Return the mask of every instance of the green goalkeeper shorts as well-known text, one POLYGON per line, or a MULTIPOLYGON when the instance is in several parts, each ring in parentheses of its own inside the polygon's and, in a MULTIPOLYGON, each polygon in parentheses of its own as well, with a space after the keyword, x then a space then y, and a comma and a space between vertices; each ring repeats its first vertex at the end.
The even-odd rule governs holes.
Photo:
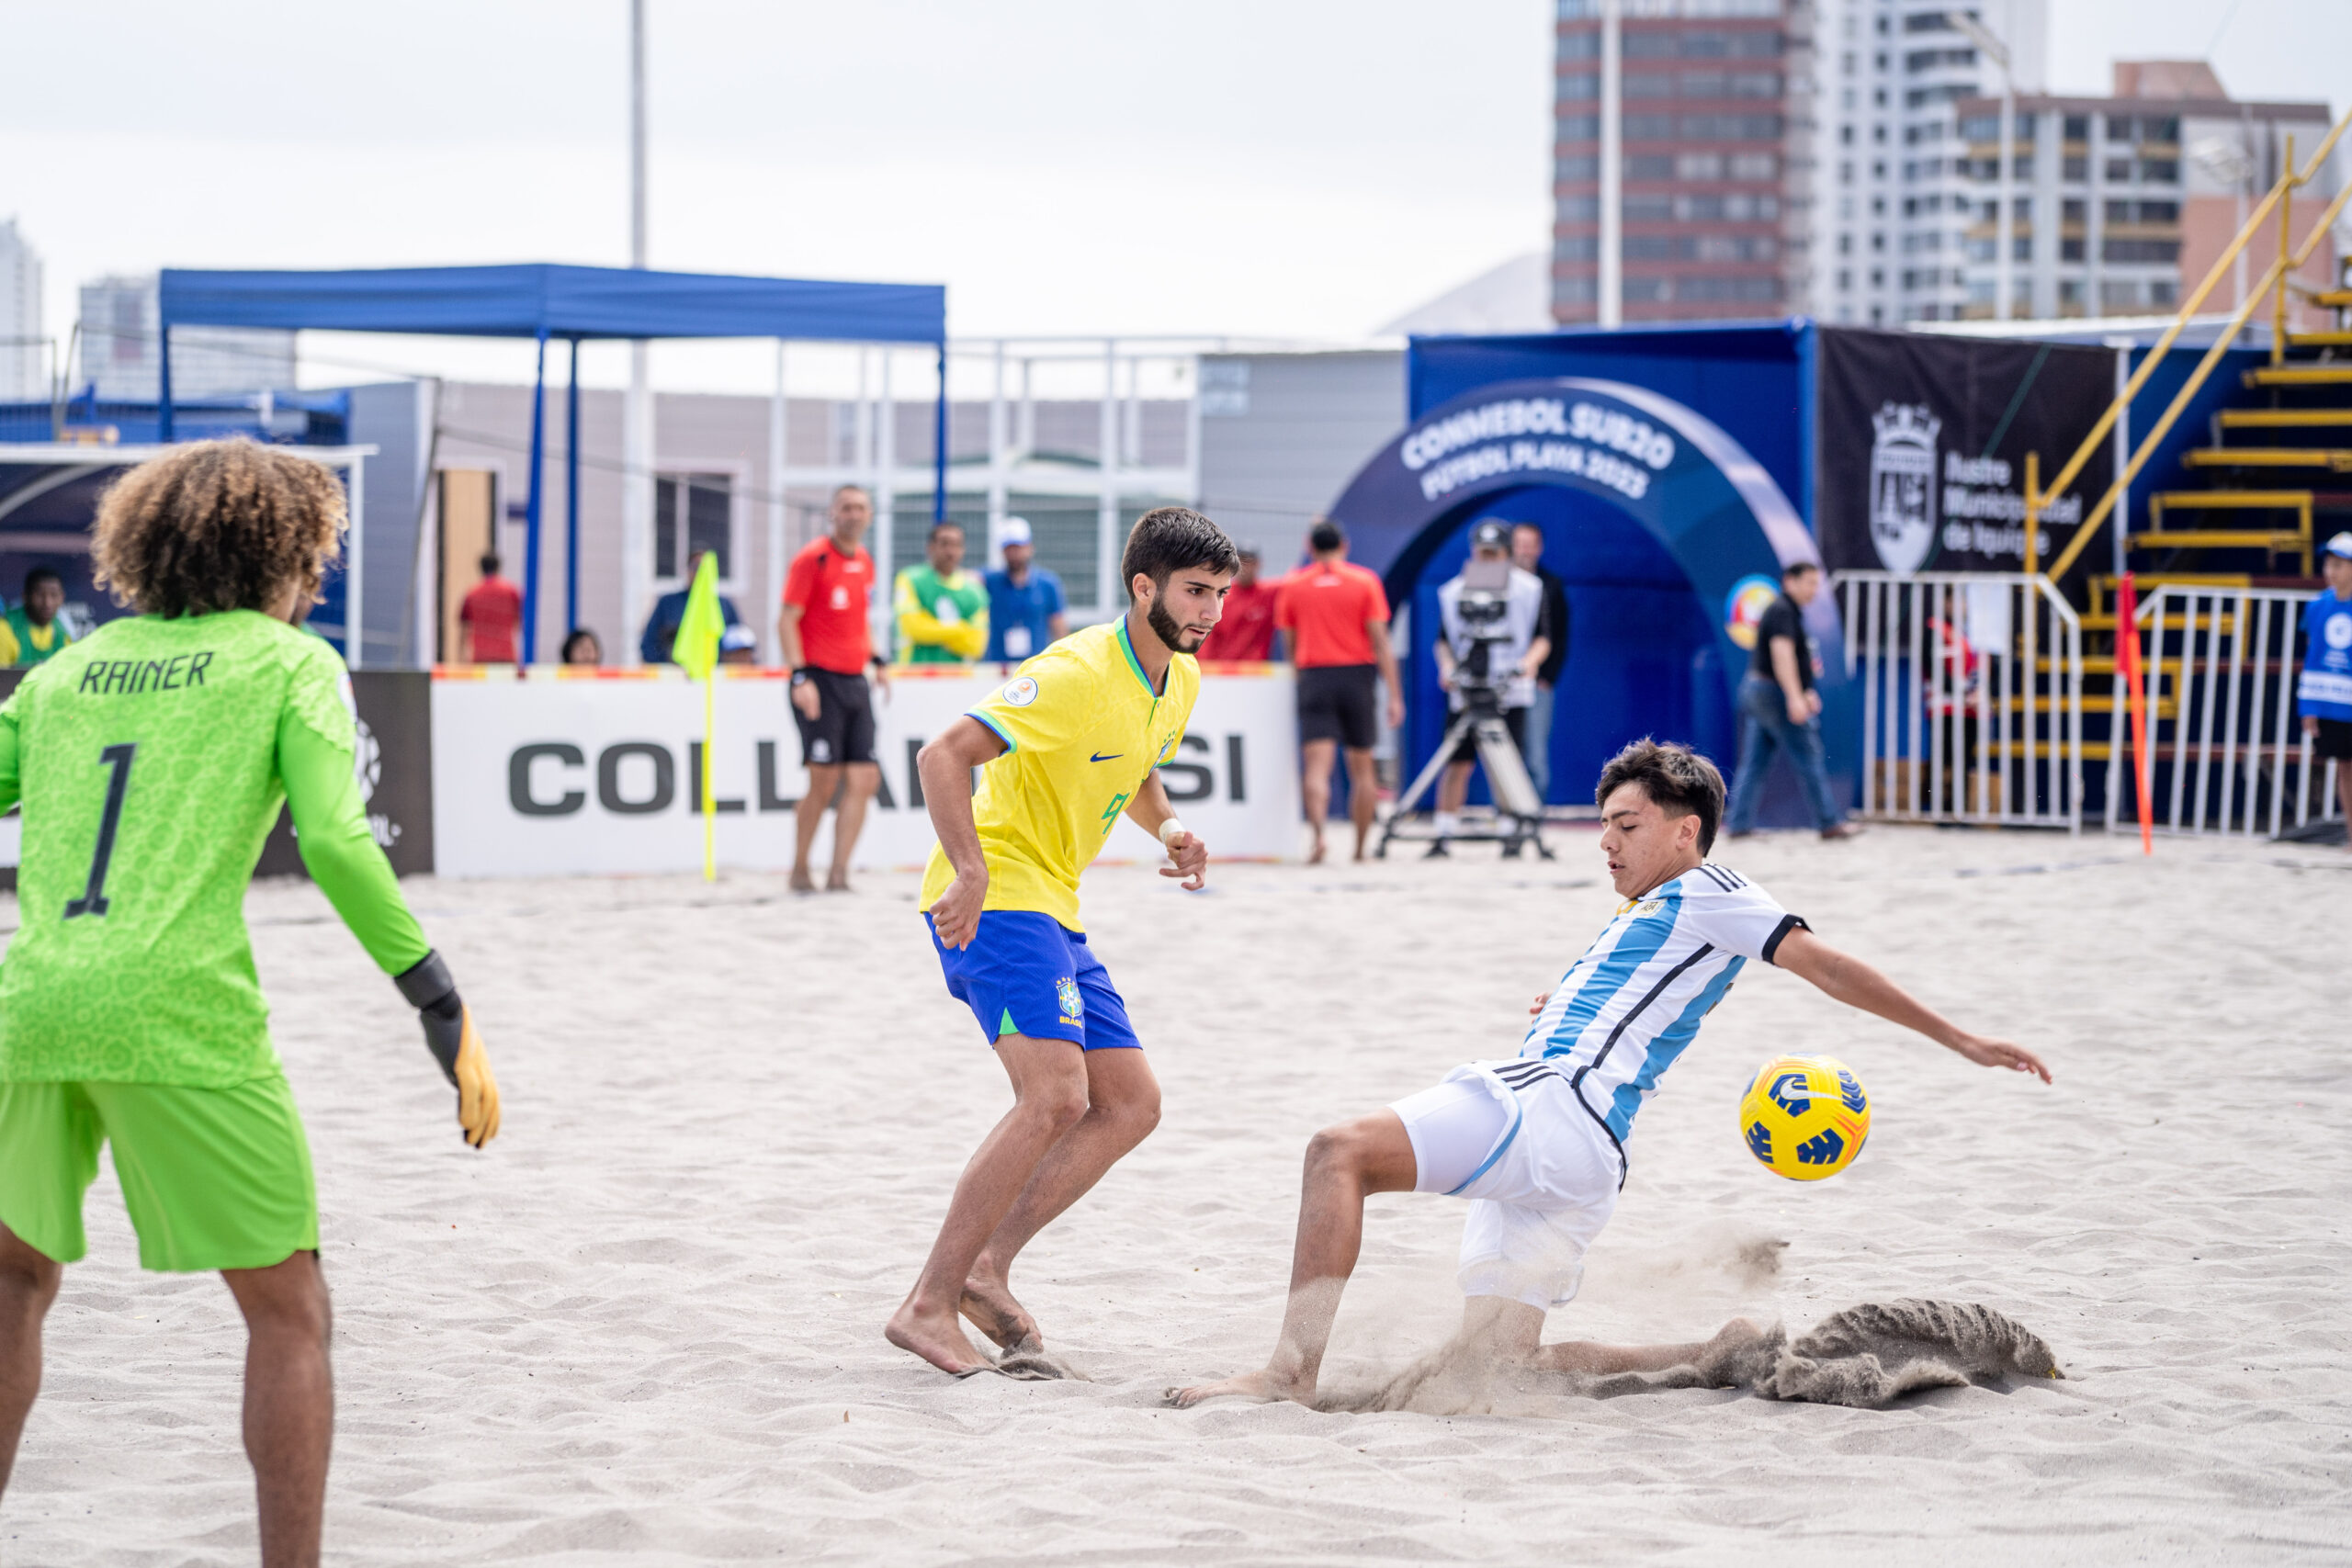
POLYGON ((88 1250, 82 1215, 85 1196, 96 1173, 100 1144, 110 1142, 127 1210, 138 1235, 141 1267, 165 1272, 268 1268, 319 1246, 315 1190, 307 1141, 286 1079, 274 1074, 224 1089, 161 1085, 86 1082, 0 1084, 0 1223, 32 1248, 59 1262, 77 1262, 88 1250))

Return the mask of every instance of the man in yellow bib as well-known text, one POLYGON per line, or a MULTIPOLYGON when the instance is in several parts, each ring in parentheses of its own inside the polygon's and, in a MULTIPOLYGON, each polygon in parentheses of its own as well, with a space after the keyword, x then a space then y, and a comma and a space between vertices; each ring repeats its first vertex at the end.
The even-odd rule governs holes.
POLYGON ((1155 770, 1181 742, 1201 681, 1194 654, 1216 623, 1239 558, 1231 539, 1198 512, 1170 506, 1145 513, 1127 538, 1121 568, 1132 601, 1123 618, 1061 638, 921 750, 918 773, 938 838, 921 896, 950 993, 969 1006, 1010 1077, 1016 1100, 968 1162, 919 1280, 885 1330, 890 1342, 957 1376, 997 1367, 963 1333, 959 1313, 1010 1354, 1041 1352, 1043 1337, 1008 1287, 1012 1262, 1028 1240, 1078 1199, 1158 1123, 1160 1094, 1118 993, 1080 927, 1079 880, 1123 815, 1162 840, 1173 863, 1161 871, 1197 891, 1208 863, 1205 845, 1178 822, 1155 770), (985 768, 977 795, 968 788, 972 768, 985 768))

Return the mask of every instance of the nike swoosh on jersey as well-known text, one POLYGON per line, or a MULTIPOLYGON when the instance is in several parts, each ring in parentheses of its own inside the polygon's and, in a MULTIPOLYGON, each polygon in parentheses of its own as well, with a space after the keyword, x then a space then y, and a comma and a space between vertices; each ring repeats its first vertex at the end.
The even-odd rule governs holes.
POLYGON ((1123 753, 1102 754, 1098 753, 1091 756, 1090 761, 1096 762, 1111 760, 1114 760, 1125 755, 1123 753))

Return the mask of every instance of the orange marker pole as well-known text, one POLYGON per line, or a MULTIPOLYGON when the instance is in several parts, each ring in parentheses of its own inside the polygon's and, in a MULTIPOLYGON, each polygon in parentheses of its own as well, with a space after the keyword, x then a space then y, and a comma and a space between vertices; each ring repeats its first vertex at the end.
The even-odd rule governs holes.
POLYGON ((2116 640, 2117 664, 2126 684, 2132 742, 2134 795, 2144 855, 2153 855, 2152 804, 2149 795, 2153 769, 2148 746, 2147 721, 2136 620, 2136 592, 2133 573, 2123 572, 2118 584, 2116 640))

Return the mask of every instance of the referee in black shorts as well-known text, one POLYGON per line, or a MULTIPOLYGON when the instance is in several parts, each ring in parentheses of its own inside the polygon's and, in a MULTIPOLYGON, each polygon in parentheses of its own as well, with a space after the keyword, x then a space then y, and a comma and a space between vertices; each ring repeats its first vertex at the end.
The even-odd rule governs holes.
POLYGON ((816 891, 808 863, 811 847, 826 809, 838 803, 827 892, 849 891, 848 870, 869 802, 881 783, 875 750, 875 717, 866 672, 870 666, 888 696, 887 665, 874 650, 869 618, 876 580, 876 567, 861 542, 874 516, 871 499, 860 486, 842 486, 831 498, 830 530, 795 556, 787 574, 778 626, 779 638, 791 676, 790 701, 801 740, 808 784, 797 807, 795 862, 788 885, 797 893, 816 891))
POLYGON ((1347 538, 1338 525, 1320 519, 1309 532, 1311 561, 1283 582, 1276 609, 1276 626, 1287 635, 1296 673, 1299 733, 1302 741, 1304 805, 1313 836, 1310 863, 1323 861, 1333 765, 1338 751, 1345 750, 1351 786, 1350 815, 1355 829, 1355 860, 1363 861, 1375 816, 1378 783, 1374 753, 1379 732, 1378 682, 1386 682, 1386 726, 1393 729, 1403 722, 1403 701, 1389 629, 1389 605, 1379 576, 1346 560, 1347 538))

